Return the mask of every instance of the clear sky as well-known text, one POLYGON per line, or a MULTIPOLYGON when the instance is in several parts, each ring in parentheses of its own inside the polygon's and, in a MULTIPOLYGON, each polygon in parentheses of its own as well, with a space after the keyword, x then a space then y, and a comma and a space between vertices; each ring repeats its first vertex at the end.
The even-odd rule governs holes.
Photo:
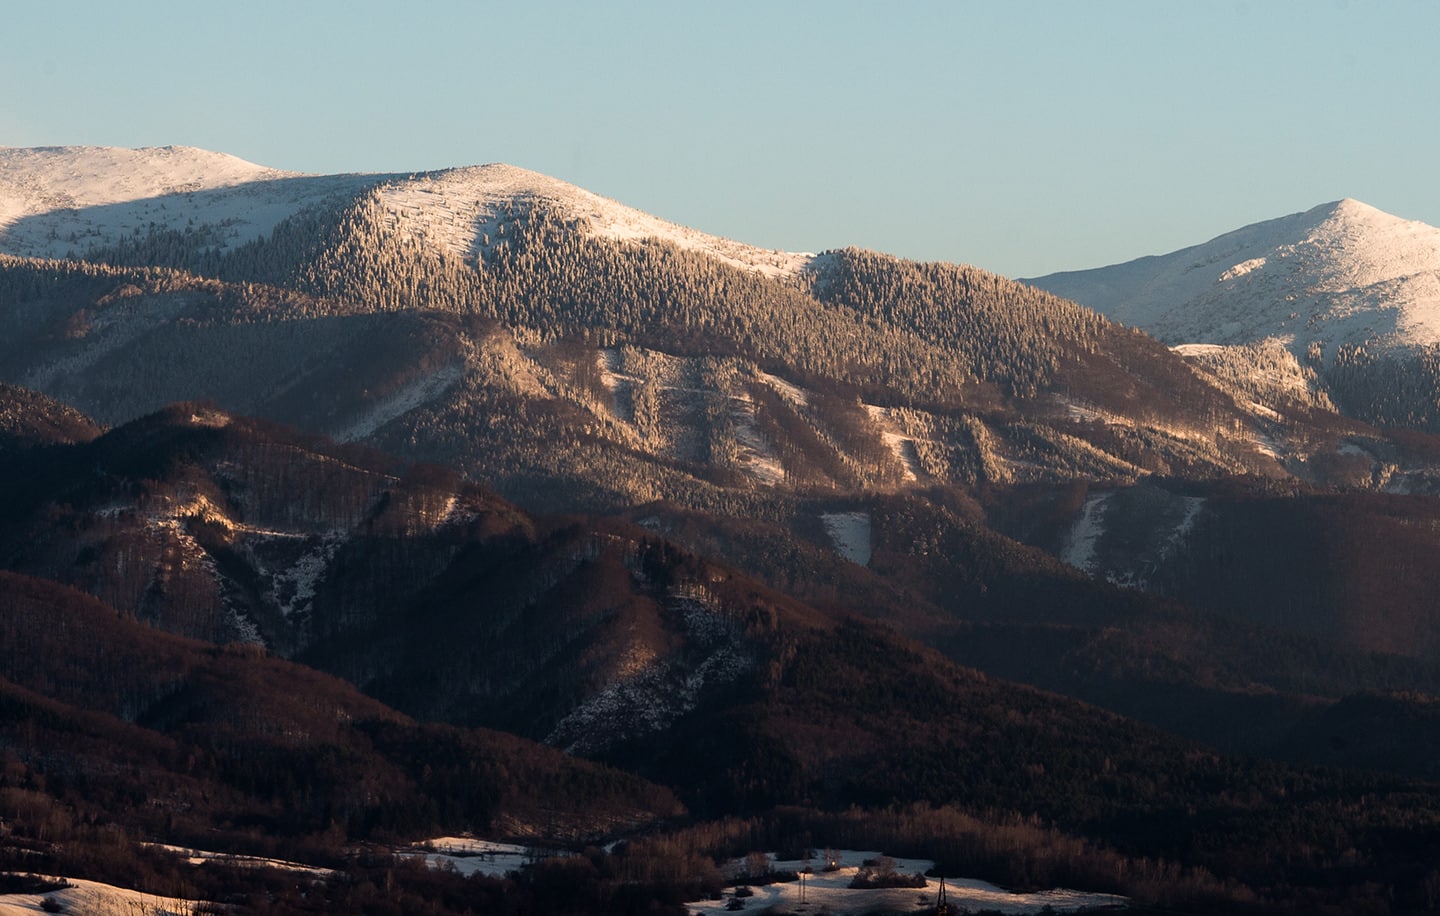
POLYGON ((812 251, 852 244, 916 258, 967 262, 1014 277, 1097 266, 1198 243, 1245 224, 1350 196, 1404 217, 1440 224, 1440 3, 1258 0, 1201 2, 784 2, 527 2, 263 0, 11 0, 0 22, 0 145, 196 146, 299 172, 412 171, 501 160, 549 174, 680 223, 763 246, 812 251))

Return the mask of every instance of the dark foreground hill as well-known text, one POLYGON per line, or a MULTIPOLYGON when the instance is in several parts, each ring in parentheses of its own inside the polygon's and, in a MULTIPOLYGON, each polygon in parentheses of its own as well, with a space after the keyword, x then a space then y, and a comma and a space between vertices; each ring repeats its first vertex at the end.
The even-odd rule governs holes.
POLYGON ((1022 821, 1037 827, 1013 854, 963 859, 1014 877, 1026 857, 1098 889, 1154 895, 1155 873, 1134 863, 1149 857, 1174 864, 1166 892, 1193 901, 1354 901, 1382 892, 1418 901, 1440 818, 1440 795, 1431 784, 1231 758, 1069 699, 985 676, 838 608, 818 609, 638 527, 583 518, 537 519, 440 470, 401 469, 378 454, 341 448, 198 405, 183 405, 84 443, 54 445, 17 454, 3 520, 6 563, 130 602, 105 604, 57 583, 11 573, 3 578, 7 749, 24 814, 73 825, 99 819, 151 837, 224 839, 237 847, 302 852, 338 839, 410 838, 434 829, 521 832, 554 838, 619 830, 678 813, 677 795, 694 823, 740 817, 761 833, 821 826, 848 809, 875 812, 876 842, 896 829, 883 813, 933 805, 940 823, 967 812, 994 831, 1022 821), (220 647, 158 632, 169 626, 233 628, 230 637, 268 635, 393 705, 360 696, 350 686, 242 644, 220 647), (489 725, 562 746, 650 782, 477 727, 489 725), (392 707, 461 725, 419 724, 392 707))

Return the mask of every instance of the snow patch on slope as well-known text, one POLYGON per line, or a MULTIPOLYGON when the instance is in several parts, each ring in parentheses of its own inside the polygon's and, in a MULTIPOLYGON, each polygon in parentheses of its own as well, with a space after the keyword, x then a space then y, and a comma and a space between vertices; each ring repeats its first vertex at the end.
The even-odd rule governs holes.
POLYGON ((557 724, 545 741, 570 753, 587 754, 599 751, 617 741, 640 737, 663 730, 682 715, 695 708, 705 691, 734 681, 754 664, 754 658, 741 642, 736 627, 731 624, 723 609, 700 589, 676 589, 666 610, 679 618, 692 648, 704 653, 699 663, 683 664, 675 660, 652 657, 615 680, 577 706, 557 724))
POLYGON ((1263 257, 1257 257, 1242 262, 1226 270, 1219 278, 1219 282, 1224 282, 1241 277, 1253 271, 1264 267, 1267 259, 1263 257))
POLYGON ((284 617, 289 618, 300 612, 306 612, 311 608, 318 585, 326 573, 337 552, 347 539, 343 532, 333 532, 327 536, 314 539, 314 543, 292 563, 282 568, 271 570, 264 569, 257 559, 256 565, 259 572, 270 577, 269 596, 284 617))
POLYGON ((1060 556, 1061 560, 1085 572, 1093 574, 1095 570, 1098 542, 1104 531, 1104 518, 1106 505, 1113 493, 1101 493, 1089 496, 1070 532, 1060 556))
POLYGON ((867 566, 872 556, 872 531, 870 514, 865 512, 823 513, 821 520, 835 548, 836 552, 849 561, 861 566, 867 566))
POLYGON ((334 433, 334 438, 342 442, 350 442, 368 437, 390 422, 440 397, 463 377, 464 366, 457 363, 443 367, 428 375, 423 375, 403 385, 394 392, 373 404, 359 417, 353 420, 350 424, 334 433))
POLYGON ((78 343, 75 351, 50 363, 32 368, 23 378, 23 385, 36 390, 53 390, 56 381, 81 377, 99 361, 142 336, 173 322, 189 306, 183 297, 135 297, 115 303, 96 313, 89 328, 78 343))
POLYGON ((760 432, 756 423, 754 401, 747 393, 733 398, 734 408, 731 413, 738 452, 737 462, 743 471, 762 484, 773 486, 784 482, 785 470, 774 447, 760 432))
POLYGON ((903 479, 908 482, 916 482, 921 471, 918 455, 918 450, 914 439, 903 434, 895 424, 888 408, 866 404, 865 409, 871 418, 881 429, 882 440, 894 455, 901 465, 903 479))
POLYGON ((787 400, 793 404, 800 407, 808 406, 809 396, 803 389, 786 380, 774 375, 763 372, 758 372, 758 377, 787 400))
POLYGON ((192 865, 203 865, 209 863, 241 868, 271 869, 303 873, 323 878, 335 874, 334 870, 276 858, 211 851, 191 847, 157 843, 143 843, 148 847, 162 849, 183 857, 192 865))

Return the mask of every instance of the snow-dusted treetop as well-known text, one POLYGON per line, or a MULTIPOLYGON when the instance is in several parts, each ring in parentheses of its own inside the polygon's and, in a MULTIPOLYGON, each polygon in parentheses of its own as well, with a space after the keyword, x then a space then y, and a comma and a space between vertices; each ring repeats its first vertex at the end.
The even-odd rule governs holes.
POLYGON ((1339 344, 1364 342, 1377 349, 1440 343, 1440 228, 1395 217, 1358 201, 1345 199, 1295 214, 1247 226, 1194 247, 1098 269, 1054 274, 1026 282, 1082 303, 1128 325, 1141 328, 1170 343, 1242 344, 1277 337, 1302 357, 1313 340, 1324 343, 1327 358, 1339 344))
POLYGON ((598 235, 621 240, 663 239, 769 275, 792 275, 810 261, 811 255, 761 249, 679 226, 545 175, 498 163, 409 176, 377 174, 314 176, 266 168, 226 154, 185 147, 130 149, 96 147, 0 148, 0 252, 52 258, 77 255, 153 229, 215 228, 220 245, 241 244, 268 233, 282 220, 305 207, 337 195, 354 195, 379 184, 382 202, 394 213, 396 227, 463 257, 472 257, 512 203, 544 203, 586 223, 598 235))

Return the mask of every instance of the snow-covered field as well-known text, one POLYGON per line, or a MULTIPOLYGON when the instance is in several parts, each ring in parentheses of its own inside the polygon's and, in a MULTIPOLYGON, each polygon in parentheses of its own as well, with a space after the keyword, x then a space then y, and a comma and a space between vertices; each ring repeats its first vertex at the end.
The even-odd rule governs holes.
MULTIPOLYGON (((799 873, 809 866, 813 871, 802 881, 751 887, 754 895, 744 899, 746 911, 759 912, 778 905, 797 912, 827 912, 839 916, 879 911, 905 913, 936 904, 941 880, 929 877, 924 887, 853 890, 848 886, 867 861, 881 856, 876 851, 830 850, 834 867, 826 871, 826 857, 819 854, 810 862, 768 859, 772 869, 799 873)), ((71 887, 46 893, 0 895, 0 916, 43 913, 42 903, 47 897, 62 905, 63 912, 96 916, 158 916, 191 914, 199 901, 157 896, 91 881, 70 879, 71 887)), ((945 878, 947 897, 954 911, 986 909, 1009 914, 1058 913, 1126 904, 1125 897, 1058 889, 1029 893, 1014 893, 982 881, 959 878, 945 878)), ((531 864, 539 854, 524 846, 462 836, 443 836, 397 851, 398 855, 422 859, 433 868, 454 869, 461 874, 501 877, 531 864)), ((323 880, 331 871, 282 860, 224 854, 175 846, 163 846, 198 866, 210 862, 304 872, 323 880)), ((720 900, 695 901, 687 905, 696 916, 718 916, 727 912, 734 890, 731 886, 720 900)), ((935 866, 931 860, 894 858, 894 871, 901 875, 924 874, 935 866)), ((736 884, 744 884, 745 861, 736 859, 721 870, 736 884)))
POLYGON ((532 861, 529 851, 522 846, 466 837, 448 836, 434 839, 401 854, 423 857, 428 864, 437 868, 452 868, 466 876, 478 874, 491 877, 502 877, 509 872, 516 871, 532 861))
POLYGON ((193 912, 197 901, 148 894, 83 879, 67 879, 71 887, 42 894, 0 894, 0 916, 19 916, 46 912, 42 905, 47 898, 60 906, 59 912, 87 916, 187 916, 193 912))
MULTIPOLYGON (((810 863, 813 873, 805 878, 803 892, 799 882, 752 887, 753 896, 745 899, 745 911, 760 913, 771 907, 783 905, 788 912, 828 912, 837 916, 875 912, 913 912, 936 904, 941 880, 928 878, 925 887, 853 890, 848 887, 865 861, 881 855, 873 851, 840 850, 836 852, 838 869, 824 872, 824 862, 818 857, 810 863)), ((1084 908, 1125 905, 1123 897, 1058 889, 1020 895, 982 881, 946 878, 947 899, 954 912, 985 909, 1011 914, 1050 912, 1072 912, 1084 908)), ((688 903, 691 913, 718 916, 727 913, 732 894, 728 889, 724 899, 688 903)), ((895 871, 902 875, 922 874, 935 866, 930 860, 895 858, 895 871)), ((801 872, 806 863, 799 861, 774 861, 774 870, 801 872)), ((743 864, 738 862, 731 865, 731 873, 742 874, 743 864)))

